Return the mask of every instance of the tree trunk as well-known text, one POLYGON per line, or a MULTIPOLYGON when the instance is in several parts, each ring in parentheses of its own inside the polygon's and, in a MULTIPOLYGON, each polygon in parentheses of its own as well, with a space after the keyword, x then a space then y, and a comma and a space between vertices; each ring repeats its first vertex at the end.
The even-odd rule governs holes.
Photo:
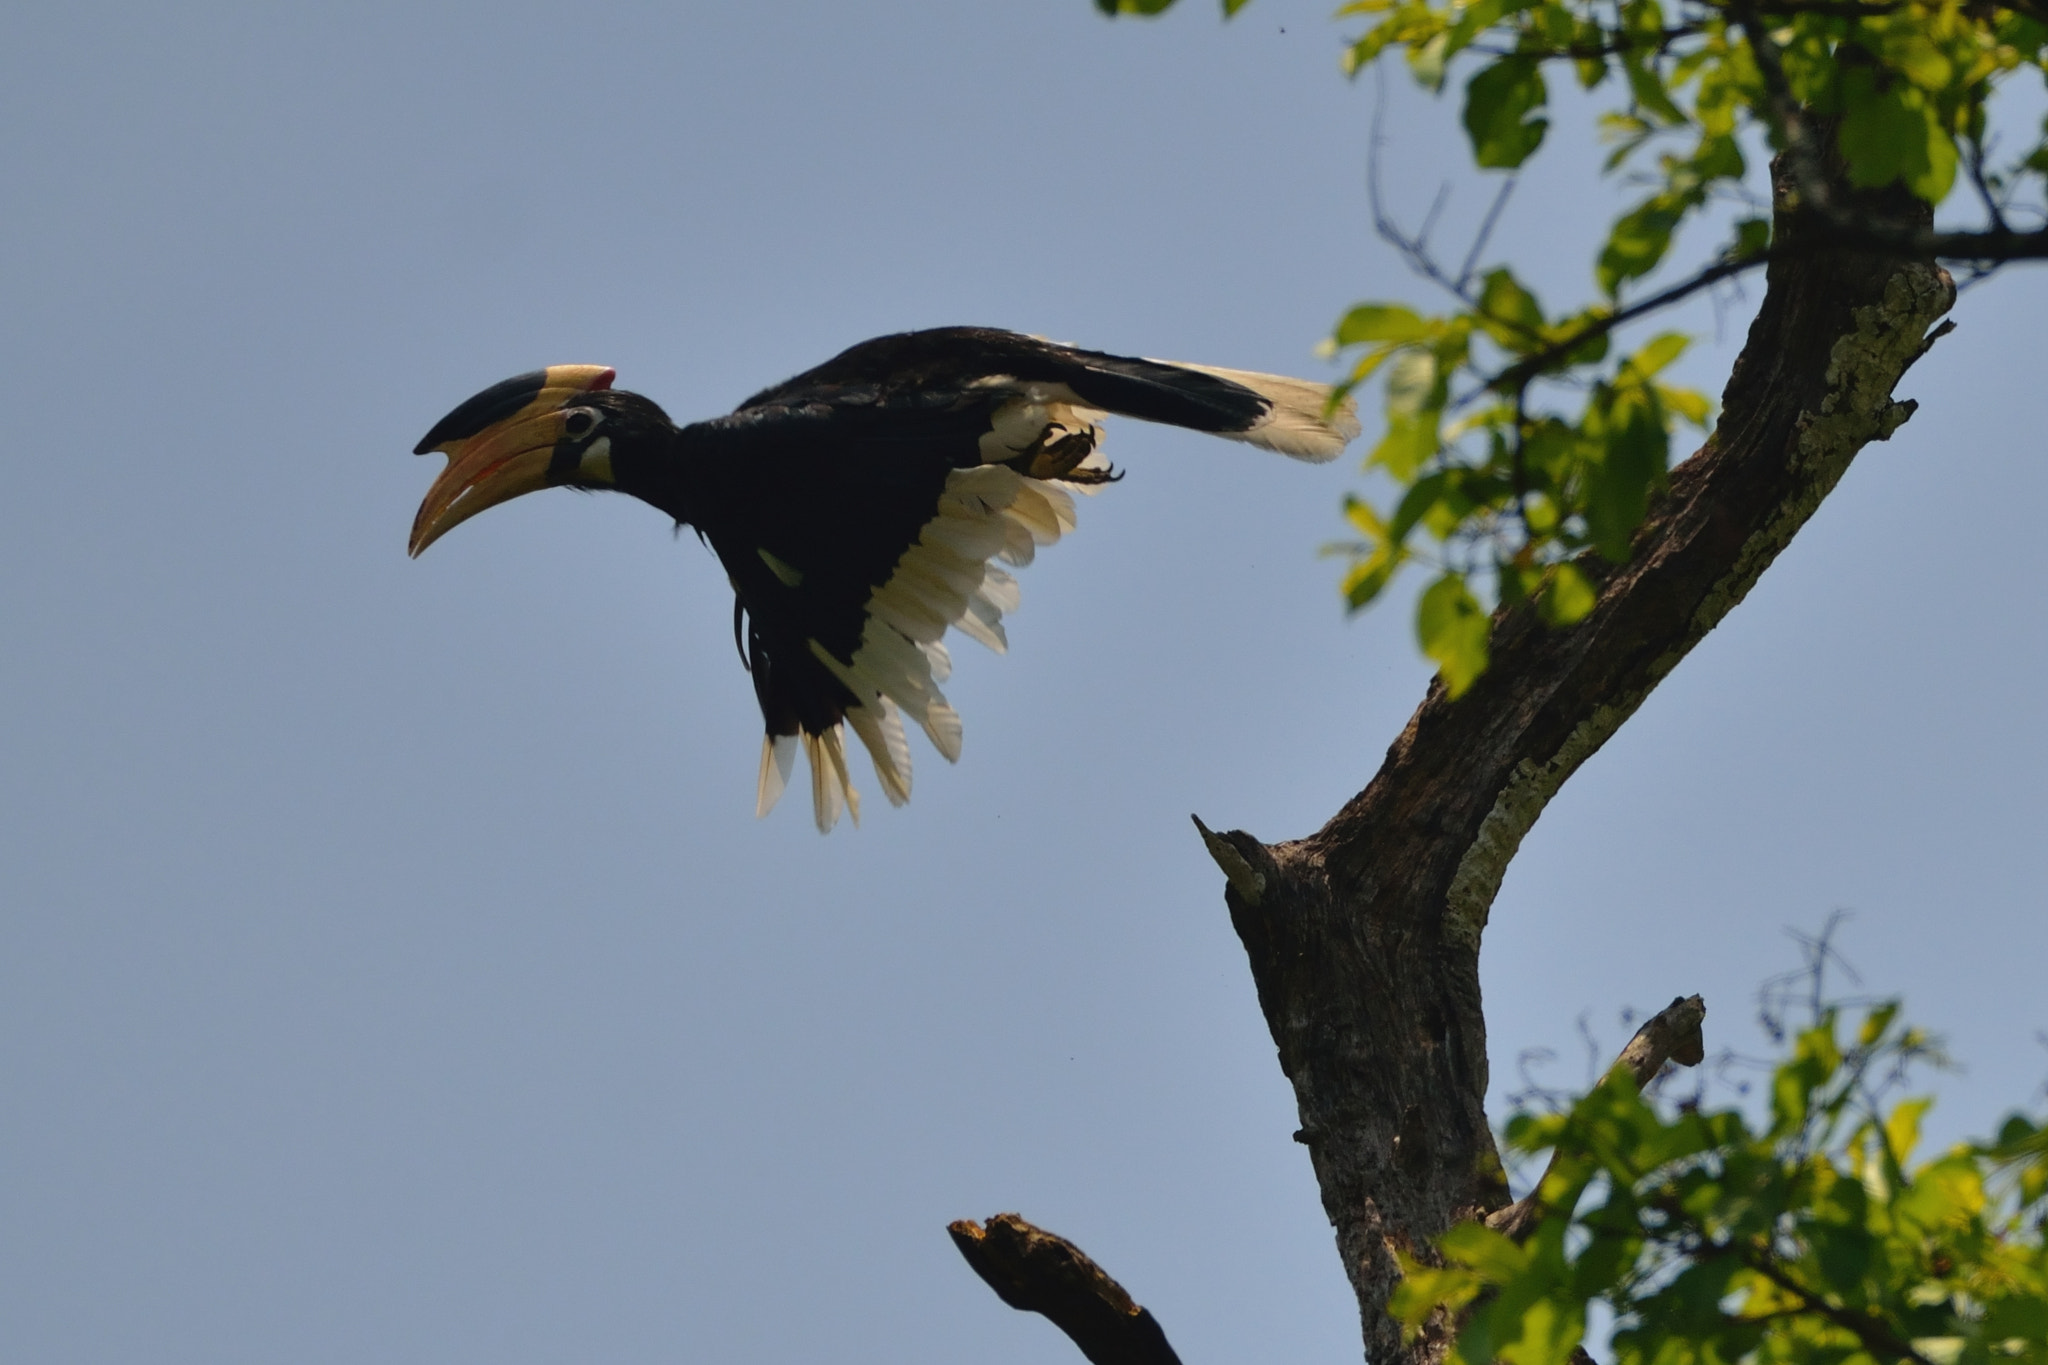
MULTIPOLYGON (((1368 786, 1315 835, 1271 846, 1242 831, 1200 833, 1228 880, 1227 903, 1251 966, 1263 1012, 1298 1100, 1301 1129, 1361 1312, 1366 1355, 1376 1365, 1440 1365, 1460 1324, 1442 1310, 1411 1343, 1384 1311, 1399 1274, 1396 1251, 1433 1260, 1432 1239, 1459 1222, 1484 1219, 1516 1236, 1540 1215, 1531 1204, 1512 1206, 1483 1103, 1489 1073, 1477 958, 1491 906, 1509 862, 1552 795, 1743 596, 1817 508, 1867 442, 1888 439, 1915 408, 1890 396, 1901 375, 1943 331, 1956 290, 1935 261, 1833 246, 1818 215, 1800 214, 1783 158, 1772 167, 1778 213, 1764 300, 1725 390, 1720 424, 1704 447, 1673 471, 1621 567, 1581 561, 1600 589, 1594 611, 1569 629, 1546 629, 1526 606, 1496 616, 1488 672, 1456 702, 1435 682, 1368 786)), ((983 1229, 961 1222, 952 1231, 971 1265, 1015 1306, 1046 1314, 1098 1365, 1160 1365, 1175 1358, 1157 1324, 1077 1248, 1008 1214, 983 1229)), ((1931 224, 1930 210, 1902 190, 1854 193, 1836 163, 1818 168, 1833 221, 1846 209, 1883 238, 1931 224)), ((1673 1001, 1622 1058, 1645 1076, 1667 1057, 1697 1054, 1700 1001, 1673 1001)), ((1817 120, 1815 143, 1831 147, 1834 129, 1817 120)))
MULTIPOLYGON (((1456 1327, 1444 1314, 1407 1346, 1384 1308, 1398 1277, 1395 1250, 1428 1257, 1430 1239, 1456 1223, 1498 1212, 1510 1199, 1483 1105, 1489 1072, 1477 953, 1505 868, 1550 797, 1746 592, 1817 507, 1867 441, 1887 439, 1913 412, 1890 393, 1955 298, 1951 280, 1935 263, 1824 249, 1818 228, 1790 209, 1783 168, 1773 168, 1781 207, 1766 294, 1723 396, 1723 415, 1711 440, 1673 472, 1624 565, 1606 571, 1593 613, 1569 629, 1546 629, 1524 608, 1497 619, 1489 671, 1455 703, 1436 682, 1368 786, 1315 835, 1270 846, 1243 832, 1203 835, 1231 880, 1227 898, 1283 1068, 1297 1091, 1301 1128, 1362 1314, 1366 1352, 1375 1365, 1436 1365, 1456 1327)), ((1927 209, 1901 192, 1853 195, 1841 184, 1837 201, 1891 223, 1927 222, 1927 209)))

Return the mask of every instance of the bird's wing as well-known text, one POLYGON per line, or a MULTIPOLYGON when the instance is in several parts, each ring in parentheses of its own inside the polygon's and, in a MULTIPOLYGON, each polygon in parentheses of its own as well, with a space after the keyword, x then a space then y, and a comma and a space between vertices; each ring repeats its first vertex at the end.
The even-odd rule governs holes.
POLYGON ((824 829, 858 801, 847 776, 842 718, 869 751, 886 796, 899 805, 910 793, 910 761, 901 718, 913 720, 950 761, 959 755, 962 726, 938 687, 951 669, 942 636, 953 628, 1000 652, 1007 647, 1002 616, 1016 607, 1019 589, 1004 565, 1020 566, 1075 525, 1073 497, 1109 480, 1094 420, 1111 412, 1214 432, 1308 459, 1330 459, 1357 428, 1346 412, 1328 413, 1328 388, 1303 381, 1103 355, 987 329, 948 329, 876 339, 753 398, 730 416, 685 429, 703 487, 697 522, 724 562, 749 621, 746 650, 767 726, 757 800, 763 813, 779 796, 799 744, 809 752, 816 817, 824 829))
POLYGON ((752 397, 740 409, 829 400, 846 393, 870 392, 889 397, 976 387, 1065 389, 1057 396, 1100 411, 1212 433, 1313 462, 1332 460, 1361 430, 1350 402, 1333 403, 1329 385, 1283 376, 1087 351, 999 329, 952 327, 889 335, 861 343, 816 367, 752 397))

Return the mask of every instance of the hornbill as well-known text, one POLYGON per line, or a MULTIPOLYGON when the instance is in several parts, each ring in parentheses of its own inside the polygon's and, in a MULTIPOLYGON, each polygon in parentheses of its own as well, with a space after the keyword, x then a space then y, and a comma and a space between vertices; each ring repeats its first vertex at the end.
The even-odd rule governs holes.
POLYGON ((912 769, 901 717, 912 718, 949 762, 959 755, 962 723, 937 688, 951 670, 942 638, 949 626, 1000 653, 1007 647, 1001 616, 1018 605, 1017 583, 995 560, 1019 566, 1076 524, 1071 492, 1090 493, 1119 477, 1099 455, 1100 417, 1113 413, 1212 433, 1316 463, 1331 460, 1360 429, 1348 406, 1333 406, 1328 386, 1292 378, 1096 353, 991 328, 944 328, 874 338, 748 400, 729 416, 678 427, 649 398, 612 389, 612 368, 565 364, 511 378, 475 394, 431 428, 415 453, 446 452, 450 461, 424 497, 410 536, 411 555, 476 513, 531 491, 558 486, 629 493, 699 533, 721 560, 736 593, 734 628, 767 726, 757 784, 757 814, 766 814, 784 789, 799 741, 808 754, 817 827, 829 832, 844 806, 858 821, 858 799, 849 775, 842 722, 864 743, 888 800, 907 801, 912 769))

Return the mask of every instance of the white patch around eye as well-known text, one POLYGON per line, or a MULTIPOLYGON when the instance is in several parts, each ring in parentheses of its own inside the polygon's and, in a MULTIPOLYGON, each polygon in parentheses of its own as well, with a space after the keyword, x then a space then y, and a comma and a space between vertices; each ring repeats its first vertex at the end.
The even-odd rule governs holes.
POLYGON ((610 442, 608 436, 598 438, 586 448, 579 459, 578 470, 579 480, 610 485, 615 484, 612 467, 610 442))

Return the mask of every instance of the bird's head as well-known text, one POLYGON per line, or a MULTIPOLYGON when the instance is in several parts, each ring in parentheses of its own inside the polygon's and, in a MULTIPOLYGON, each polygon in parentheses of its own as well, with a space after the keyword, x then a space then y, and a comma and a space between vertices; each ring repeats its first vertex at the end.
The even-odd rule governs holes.
POLYGON ((615 371, 595 365, 558 365, 505 380, 471 397, 438 422, 416 446, 415 453, 445 452, 450 461, 424 497, 412 528, 409 550, 415 557, 448 530, 484 510, 532 491, 561 486, 596 489, 625 487, 615 460, 644 451, 650 437, 673 431, 659 407, 638 395, 610 390, 615 371))

